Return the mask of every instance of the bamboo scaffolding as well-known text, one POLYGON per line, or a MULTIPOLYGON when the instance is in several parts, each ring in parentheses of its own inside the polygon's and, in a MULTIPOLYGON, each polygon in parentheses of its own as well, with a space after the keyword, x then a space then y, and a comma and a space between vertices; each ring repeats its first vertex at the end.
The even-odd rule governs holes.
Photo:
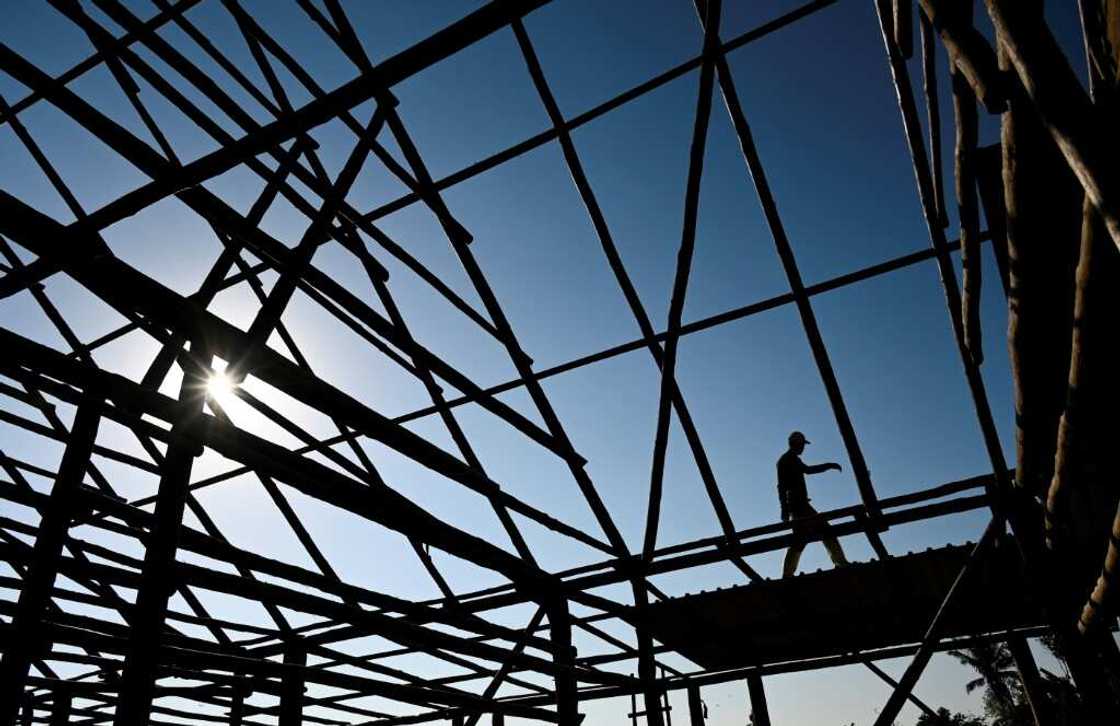
POLYGON ((88 38, 94 52, 55 76, 0 44, 0 68, 28 89, 24 97, 0 100, 0 115, 76 221, 67 226, 0 190, 0 299, 27 295, 68 348, 61 351, 0 328, 0 425, 63 448, 61 462, 0 450, 0 560, 12 569, 0 583, 18 596, 0 601, 1 726, 17 723, 407 724, 441 720, 467 726, 508 716, 576 726, 583 701, 633 697, 631 719, 672 726, 668 692, 685 688, 693 726, 703 722, 702 686, 746 679, 756 723, 769 723, 762 682, 770 675, 862 663, 893 688, 879 721, 890 722, 906 701, 933 713, 912 691, 932 653, 989 639, 1009 639, 1039 720, 1038 678, 1024 640, 1042 628, 943 640, 940 626, 962 581, 1008 519, 1025 560, 1053 584, 1050 613, 1086 702, 1112 710, 1100 678, 1111 652, 1101 647, 1113 620, 1120 514, 1095 472, 1107 467, 1105 413, 1115 407, 1102 341, 1119 259, 1111 119, 1115 111, 1107 22, 1114 0, 1082 0, 1092 92, 1085 95, 1034 4, 985 0, 998 47, 958 4, 927 0, 878 0, 876 7, 931 247, 805 285, 734 82, 727 55, 839 3, 810 1, 723 42, 719 2, 695 0, 704 42, 700 53, 573 116, 564 117, 523 19, 548 1, 493 0, 442 30, 375 64, 339 0, 296 0, 303 22, 352 65, 354 80, 325 89, 278 36, 235 0, 210 2, 235 31, 228 37, 210 35, 194 0, 155 0, 147 18, 117 0, 50 1, 60 18, 88 38), (787 521, 738 530, 674 369, 683 338, 788 305, 795 306, 859 488, 859 503, 819 514, 835 536, 865 536, 881 559, 889 556, 879 531, 988 508, 994 519, 919 643, 717 671, 670 666, 643 620, 663 575, 731 563, 751 582, 762 578, 747 559, 805 540, 787 521), (878 498, 811 298, 930 261, 938 266, 953 334, 993 473, 878 498), (466 229, 443 198, 446 190, 555 141, 639 336, 541 369, 523 348, 466 229), (656 329, 626 268, 572 132, 695 70, 699 77, 677 267, 664 329, 656 329), (437 179, 405 123, 392 89, 492 35, 510 32, 549 122, 545 129, 437 179), (548 379, 645 349, 660 379, 645 531, 632 553, 542 383, 548 379), (688 322, 683 315, 694 251, 707 128, 717 84, 789 285, 788 291, 688 322), (356 584, 338 571, 285 487, 402 535, 439 596, 416 601, 356 584), (181 295, 114 256, 101 231, 172 196, 207 224, 222 248, 194 294, 181 295), (387 417, 318 374, 284 316, 300 295, 424 389, 422 405, 387 417), (565 467, 599 530, 565 521, 508 493, 491 475, 454 410, 472 403, 565 467), (981 244, 991 240, 1009 304, 1020 439, 1015 473, 1008 470, 979 368, 981 244), (27 114, 45 100, 149 179, 96 209, 85 209, 27 114), (482 386, 416 338, 386 265, 392 259, 472 332, 500 345, 515 373, 509 380, 482 386), (509 541, 510 551, 437 518, 394 490, 363 445, 374 441, 488 502, 509 541), (258 483, 311 564, 299 565, 232 545, 196 492, 245 475, 258 483), (668 429, 677 416, 719 527, 709 537, 659 545, 668 429), (236 382, 252 376, 307 406, 332 426, 326 433, 241 387, 236 399, 297 443, 283 447, 245 428, 205 389, 217 356, 236 382), (377 224, 413 204, 436 222, 465 275, 478 308, 377 224), (936 45, 944 49, 953 93, 960 240, 947 240, 936 45), (67 320, 46 287, 61 272, 123 316, 125 323, 93 339, 67 320), (596 554, 589 564, 546 572, 515 514, 596 554), (95 356, 134 331, 156 343, 154 356, 136 381, 98 369, 95 356), (104 71, 142 131, 135 134, 71 87, 94 71, 104 71), (429 546, 498 573, 504 584, 474 590, 452 587, 429 546), (176 110, 218 148, 186 163, 156 108, 176 110), (242 215, 204 185, 234 168, 259 180, 262 189, 242 215), (350 197, 366 165, 385 170, 404 191, 371 209, 350 197), (215 315, 215 300, 244 283, 257 307, 246 332, 215 315), (265 608, 265 625, 206 609, 202 593, 246 599, 265 608), (359 268, 370 285, 360 294, 315 265, 329 248, 359 268), (307 220, 291 247, 261 228, 277 202, 307 220), (907 67, 918 22, 928 139, 924 139, 907 67), (349 155, 330 173, 313 135, 334 121, 349 155), (1001 145, 980 148, 977 104, 1003 116, 1001 145), (154 496, 118 497, 110 466, 158 487, 154 496), (437 415, 454 445, 446 451, 405 426, 437 415), (191 465, 204 450, 225 458, 231 468, 194 478, 191 465), (903 677, 891 680, 874 661, 913 655, 903 677), (497 397, 520 389, 534 411, 527 415, 497 397), (96 436, 101 423, 121 427, 127 439, 96 436), (181 372, 178 400, 158 393, 181 372), (385 641, 379 648, 346 645, 371 634, 385 641), (404 711, 368 706, 369 697, 396 702, 404 711), (958 289, 951 256, 959 250, 964 276, 958 289), (595 645, 575 650, 577 630, 595 645), (978 195, 991 233, 980 230, 978 195))

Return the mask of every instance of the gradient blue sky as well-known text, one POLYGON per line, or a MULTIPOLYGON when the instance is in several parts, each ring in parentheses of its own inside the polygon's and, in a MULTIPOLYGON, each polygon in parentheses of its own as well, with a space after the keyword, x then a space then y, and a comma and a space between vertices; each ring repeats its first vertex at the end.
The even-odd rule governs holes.
MULTIPOLYGON (((733 53, 728 58, 803 277, 809 284, 929 246, 871 0, 844 1, 733 53)), ((878 493, 887 496, 989 471, 933 262, 927 262, 812 300, 878 493)), ((540 369, 635 338, 638 333, 555 144, 551 143, 446 191, 447 205, 476 238, 472 248, 525 348, 540 369)), ((738 529, 775 520, 773 463, 794 427, 813 439, 806 460, 842 460, 846 471, 811 480, 811 495, 820 510, 855 503, 859 496, 795 309, 784 307, 681 339, 678 375, 738 529)), ((628 270, 657 328, 665 326, 679 240, 698 72, 694 71, 574 131, 574 140, 628 270)), ((699 53, 702 36, 690 0, 610 2, 556 0, 524 21, 564 116, 573 116, 699 53)), ((503 30, 393 88, 403 120, 436 179, 549 127, 510 31, 503 30)), ((649 352, 642 350, 547 380, 544 386, 630 547, 641 547, 659 383, 649 352)), ((788 288, 721 99, 717 97, 708 138, 695 257, 685 311, 686 322, 785 292, 788 288)), ((299 292, 283 318, 318 374, 389 416, 426 406, 425 390, 299 292)), ((570 523, 599 534, 588 509, 563 465, 480 407, 464 406, 458 415, 489 474, 508 491, 570 523)), ((286 490, 343 579, 417 599, 438 594, 401 537, 286 490)), ((194 292, 221 248, 209 229, 181 203, 171 198, 104 231, 116 255, 181 293, 194 292)), ((373 248, 391 273, 390 287, 416 338, 482 385, 502 382, 515 373, 504 351, 400 264, 373 248)), ((145 178, 57 110, 42 102, 20 116, 89 212, 144 182, 145 178)), ((775 724, 864 723, 885 700, 888 688, 861 667, 768 679, 775 724)), ((238 545, 312 567, 255 479, 240 477, 198 494, 226 535, 238 545)), ((508 541, 486 502, 376 444, 364 444, 389 483, 435 513, 508 548, 508 541)), ((480 3, 434 1, 409 3, 351 2, 345 6, 374 63, 466 14, 480 3)), ((55 76, 93 51, 84 35, 43 2, 9 0, 0 39, 55 76)), ((682 434, 674 422, 670 438, 660 544, 711 536, 719 530, 682 434)), ((244 3, 327 90, 353 78, 357 71, 292 2, 244 3)), ((417 204, 377 223, 479 310, 482 305, 431 214, 417 204)), ((1004 338, 1006 314, 991 255, 985 251, 984 375, 1005 448, 1013 456, 1011 393, 1004 338)), ((0 127, 0 187, 61 221, 73 218, 8 126, 0 127)), ((56 275, 45 288, 83 340, 90 341, 124 320, 69 279, 56 275)), ((987 518, 980 512, 891 530, 884 539, 894 553, 977 538, 987 518)), ((255 81, 264 86, 238 32, 219 2, 207 0, 186 14, 255 81)), ((101 66, 69 85, 142 139, 153 143, 107 71, 101 66)), ((142 82, 142 95, 184 162, 218 146, 142 82)), ((938 655, 916 690, 932 704, 976 711, 980 702, 964 694, 965 671, 938 655)), ((67 346, 27 293, 0 301, 0 324, 60 349, 67 346)), ((597 553, 524 522, 524 531, 542 565, 555 569, 597 560, 597 553)), ((134 376, 144 371, 157 348, 135 332, 96 352, 101 366, 134 376)), ((727 40, 800 4, 726 0, 722 36, 727 40)), ((372 209, 401 195, 403 186, 371 161, 347 198, 357 209, 372 209)), ((380 310, 369 284, 349 254, 329 245, 316 254, 315 264, 380 310)), ((271 118, 174 27, 160 34, 215 77, 262 124, 271 118)), ((706 690, 714 726, 737 726, 746 720, 745 688, 732 684, 706 690)), ((0 448, 52 469, 62 449, 3 424, 0 448)), ((241 168, 205 184, 244 213, 262 189, 259 179, 241 168)), ((679 593, 738 582, 728 565, 658 577, 665 591, 679 593)), ((354 142, 334 121, 313 131, 328 173, 337 173, 354 142)), ((244 284, 220 294, 211 309, 245 329, 257 310, 251 291, 244 284)), ((250 379, 248 386, 318 435, 334 434, 327 419, 250 379)), ((97 461, 116 488, 131 499, 154 492, 156 478, 108 461, 97 461)), ((290 245, 303 236, 305 218, 281 200, 265 216, 264 229, 290 245)), ((463 590, 501 581, 493 574, 437 553, 451 584, 463 590)), ((1068 50, 1079 51, 1074 3, 1050 3, 1053 26, 1068 50)), ((253 622, 268 622, 259 606, 214 596, 214 611, 253 622)), ((231 400, 233 420, 283 443, 295 441, 231 400)), ((628 702, 589 704, 590 725, 621 722, 628 702)), ((448 450, 455 448, 441 423, 429 417, 408 426, 448 450)), ((235 137, 242 130, 177 77, 175 83, 235 137)), ((106 423, 101 440, 140 453, 129 433, 106 423)), ((195 479, 227 469, 229 463, 210 453, 197 464, 195 479)), ((22 85, 0 72, 0 92, 10 104, 27 94, 22 85)), ((500 396, 533 420, 540 420, 524 392, 500 396)), ((769 576, 779 572, 779 552, 751 562, 769 576)), ((286 74, 283 80, 296 106, 311 98, 286 74)), ((826 565, 816 545, 803 557, 803 570, 826 565)), ((864 539, 843 543, 855 559, 870 555, 864 539)), ((998 125, 985 118, 981 143, 997 139, 998 125)), ((141 18, 155 11, 146 0, 126 3, 141 18)), ((528 609, 500 614, 513 625, 526 620, 528 609)), ((116 32, 118 28, 91 5, 86 11, 116 32)), ((603 646, 586 638, 576 644, 591 653, 603 646)), ((34 418, 37 414, 8 399, 4 405, 34 418)), ((377 639, 343 645, 358 653, 377 639)), ((364 123, 372 109, 364 103, 354 113, 364 123)), ((165 65, 142 49, 139 54, 162 71, 165 65)), ((899 723, 911 723, 917 712, 908 706, 899 723)), ((420 669, 448 670, 417 658, 420 669)))

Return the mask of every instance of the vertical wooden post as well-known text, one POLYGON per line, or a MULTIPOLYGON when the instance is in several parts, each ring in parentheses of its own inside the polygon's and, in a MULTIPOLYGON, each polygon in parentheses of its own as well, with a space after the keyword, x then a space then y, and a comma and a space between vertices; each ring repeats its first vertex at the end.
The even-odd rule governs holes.
POLYGON ((241 726, 244 713, 244 704, 246 693, 240 686, 235 686, 230 706, 229 721, 230 726, 241 726))
POLYGON ((504 721, 504 714, 500 712, 495 712, 492 714, 492 718, 491 722, 492 726, 505 726, 504 721))
POLYGON ((27 694, 25 694, 23 700, 21 720, 21 726, 31 726, 34 716, 34 700, 27 694))
MULTIPOLYGON (((638 678, 641 684, 644 708, 647 726, 663 726, 655 684, 657 679, 656 674, 656 666, 653 651, 653 640, 645 624, 645 610, 649 605, 649 593, 644 583, 633 582, 635 610, 638 615, 635 633, 638 649, 638 678)), ((632 710, 635 715, 633 721, 636 726, 638 709, 635 705, 632 710)))
POLYGON ((306 651, 297 644, 288 644, 284 653, 284 664, 291 666, 296 666, 286 670, 281 680, 282 688, 279 707, 278 726, 299 726, 302 722, 302 711, 304 699, 304 679, 303 666, 306 666, 307 658, 306 651))
MULTIPOLYGON (((205 398, 206 381, 196 374, 184 374, 179 395, 180 412, 171 429, 172 438, 163 462, 154 513, 154 524, 147 539, 143 566, 129 636, 129 643, 122 674, 121 695, 113 726, 148 726, 154 693, 162 634, 169 600, 175 585, 174 562, 194 458, 202 454, 202 446, 181 439, 192 420, 201 413, 205 398)), ((207 352, 200 361, 209 369, 211 359, 207 352)), ((192 342, 192 349, 197 353, 201 347, 192 342)))
POLYGON ((746 677, 748 688, 751 711, 751 722, 752 726, 770 726, 770 721, 762 677, 756 673, 752 673, 746 677))
POLYGON ((58 570, 64 544, 78 501, 77 491, 87 469, 98 430, 101 401, 87 395, 78 408, 56 479, 46 506, 42 513, 30 564, 27 570, 11 623, 11 640, 0 661, 0 725, 14 726, 19 713, 24 687, 31 663, 47 645, 43 614, 49 605, 58 570))
POLYGON ((551 640, 554 650, 554 658, 557 665, 565 667, 555 675, 556 706, 559 726, 575 726, 579 723, 577 686, 573 669, 575 662, 575 653, 572 643, 571 618, 565 601, 559 600, 547 606, 551 640))
POLYGON ((1053 722, 1051 706, 1046 697, 1042 680, 1036 663, 1025 638, 1021 635, 1013 635, 1007 639, 1007 644, 1016 665, 1036 726, 1050 726, 1053 722))
POLYGON ((690 726, 704 726, 705 717, 704 714, 704 709, 699 686, 691 685, 687 688, 690 719, 690 726))
POLYGON ((60 690, 56 690, 53 694, 53 700, 49 726, 68 726, 70 720, 71 706, 71 693, 60 690))

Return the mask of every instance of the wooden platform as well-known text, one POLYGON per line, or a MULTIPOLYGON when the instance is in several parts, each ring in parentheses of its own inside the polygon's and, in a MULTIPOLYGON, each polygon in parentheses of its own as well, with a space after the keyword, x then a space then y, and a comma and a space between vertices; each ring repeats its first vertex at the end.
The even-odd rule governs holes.
MULTIPOLYGON (((706 669, 718 669, 798 660, 916 642, 920 640, 972 547, 961 545, 798 576, 680 597, 651 605, 649 626, 655 638, 706 669)), ((1041 607, 1027 594, 1015 557, 997 548, 982 562, 955 602, 961 603, 948 613, 946 636, 971 635, 1042 624, 1041 607)))

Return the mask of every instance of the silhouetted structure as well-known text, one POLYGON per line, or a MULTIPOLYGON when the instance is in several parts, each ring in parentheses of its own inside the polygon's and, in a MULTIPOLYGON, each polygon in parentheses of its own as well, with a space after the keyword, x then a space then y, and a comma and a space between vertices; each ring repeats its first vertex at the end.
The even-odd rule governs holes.
MULTIPOLYGON (((1043 625, 1058 635, 1082 697, 1107 724, 1120 721, 1113 683, 1119 660, 1113 640, 1120 520, 1108 458, 1117 432, 1114 336, 1120 223, 1116 130, 1119 1, 1081 0, 1092 88, 1085 90, 1046 26, 1039 1, 985 0, 995 45, 974 24, 969 2, 875 0, 931 248, 811 285, 803 282, 724 55, 838 3, 813 0, 732 39, 721 38, 719 0, 695 0, 705 39, 700 54, 575 117, 562 115, 522 20, 546 0, 495 0, 379 64, 369 60, 339 1, 298 2, 312 31, 352 61, 358 77, 327 91, 235 0, 209 3, 232 19, 265 84, 258 84, 189 18, 199 0, 153 0, 159 11, 143 21, 117 0, 94 0, 98 15, 76 2, 51 3, 89 37, 97 52, 56 77, 0 45, 0 69, 28 90, 0 112, 77 219, 68 226, 0 191, 0 296, 28 295, 44 310, 69 349, 52 348, 0 329, 0 393, 23 408, 0 411, 3 422, 66 447, 53 471, 0 451, 0 496, 38 520, 0 519, 0 556, 16 572, 1 582, 19 597, 0 603, 0 724, 74 722, 128 726, 162 722, 409 724, 443 720, 474 726, 483 713, 575 725, 582 701, 633 696, 632 719, 662 726, 669 690, 687 690, 693 726, 703 721, 702 686, 745 679, 756 725, 770 723, 763 687, 766 675, 862 661, 893 688, 876 724, 891 724, 908 697, 912 689, 933 652, 975 638, 1022 637, 1043 625), (819 514, 833 536, 863 535, 883 562, 777 583, 763 583, 747 558, 820 538, 824 529, 794 535, 789 521, 737 532, 675 376, 679 337, 784 305, 796 307, 861 495, 861 504, 819 514), (991 472, 884 500, 877 496, 812 307, 812 296, 935 259, 991 472), (459 182, 555 141, 642 336, 543 370, 524 351, 443 193, 459 182), (678 267, 665 326, 656 329, 625 269, 570 135, 575 129, 697 68, 700 74, 678 267), (552 127, 442 178, 433 178, 395 107, 394 86, 500 30, 513 33, 552 127), (648 349, 662 375, 643 550, 629 552, 541 384, 542 380, 622 353, 648 349), (682 322, 708 124, 718 93, 728 113, 789 284, 787 293, 686 324, 682 322), (779 622, 776 627, 836 634, 818 650, 791 644, 729 664, 673 626, 681 611, 698 612, 697 623, 720 619, 729 597, 745 636, 792 587, 847 594, 871 581, 878 612, 901 611, 896 631, 844 641, 833 623, 779 622), (431 405, 389 420, 312 371, 280 319, 298 291, 424 385, 431 405), (341 580, 289 503, 280 485, 405 535, 444 596, 420 603, 341 580), (487 476, 454 412, 469 401, 483 407, 564 464, 595 514, 600 532, 586 532, 515 498, 487 476), (100 231, 171 196, 212 228, 224 247, 199 290, 184 297, 111 254, 100 231), (485 389, 413 338, 393 296, 388 273, 370 250, 395 258, 507 352, 517 377, 485 389), (149 181, 94 211, 83 209, 38 143, 29 111, 48 102, 135 167, 149 181), (486 498, 518 551, 512 554, 431 515, 387 485, 356 441, 372 440, 486 498), (1005 462, 980 372, 980 254, 986 241, 997 255, 1010 307, 1018 447, 1014 469, 1005 462), (230 545, 195 493, 244 473, 256 479, 280 509, 315 568, 262 557, 230 545), (676 414, 722 530, 708 539, 659 548, 657 538, 669 423, 676 414), (323 440, 242 390, 246 403, 305 443, 295 452, 238 427, 205 392, 217 356, 235 381, 253 376, 329 418, 338 433, 323 440), (890 526, 976 509, 991 510, 991 525, 968 553, 950 549, 937 578, 927 578, 923 556, 892 560, 879 535, 890 526), (480 312, 376 225, 383 216, 414 205, 438 221, 484 311, 480 312), (65 273, 130 321, 119 329, 88 341, 59 314, 40 281, 65 273), (935 70, 947 61, 952 75, 959 241, 948 237, 935 70), (668 600, 651 579, 659 574, 728 561, 751 583, 733 591, 668 600), (557 573, 540 568, 518 527, 525 520, 603 552, 602 562, 557 573), (145 372, 130 379, 98 369, 93 353, 137 329, 160 344, 145 372), (95 67, 112 78, 148 133, 143 139, 69 87, 95 67), (184 164, 148 109, 153 101, 172 105, 217 147, 184 164), (511 584, 470 592, 454 591, 442 578, 429 546, 504 576, 511 584), (365 163, 378 164, 408 191, 372 210, 356 209, 348 193, 365 163), (237 622, 208 613, 197 590, 247 597, 263 604, 272 625, 237 622), (314 265, 315 251, 329 244, 368 275, 373 305, 314 265), (264 179, 264 190, 244 214, 210 191, 205 182, 233 170, 264 179), (207 309, 221 291, 246 282, 260 305, 247 331, 207 309), (334 120, 354 148, 336 175, 327 174, 309 131, 334 120), (261 221, 278 199, 310 221, 294 248, 269 235, 261 221), (106 461, 159 480, 156 496, 126 502, 102 468, 106 461), (461 674, 433 679, 400 668, 392 656, 417 654, 459 667, 461 674), (447 452, 403 426, 424 416, 439 416, 458 451, 447 452), (239 463, 238 471, 197 479, 192 467, 205 450, 239 463), (227 76, 226 88, 157 31, 169 28, 227 76), (1002 144, 977 149, 978 109, 1001 116, 1002 144), (918 25, 926 122, 921 117, 909 73, 918 25), (141 559, 82 538, 92 531, 143 544, 141 559), (572 646, 575 628, 610 643, 611 653, 583 656, 572 646), (395 646, 357 656, 339 644, 374 633, 395 646), (524 603, 534 612, 523 629, 503 626, 493 613, 524 603), (684 673, 658 658, 673 647, 711 666, 684 673), (495 397, 523 388, 541 424, 495 397), (876 658, 913 656, 897 682, 874 665, 876 658), (141 449, 125 451, 97 433, 109 424, 133 437, 141 449), (381 712, 360 700, 370 695, 409 705, 409 716, 381 712), (233 86, 269 114, 263 123, 238 103, 233 86), (629 587, 632 603, 597 594, 610 583, 629 587), (358 123, 353 109, 369 101, 377 107, 368 125, 358 123), (159 392, 176 368, 183 373, 176 397, 159 392), (634 634, 630 643, 601 627, 607 621, 634 634), (978 593, 1004 607, 969 609, 978 593), (52 481, 49 492, 33 489, 29 475, 52 481), (952 257, 960 251, 963 276, 959 287, 952 257), (275 333, 291 357, 266 345, 275 333), (9 240, 35 256, 25 265, 9 240), (294 85, 311 100, 289 98, 294 85)), ((1020 670, 1030 673, 1029 650, 1016 648, 1020 670)))

